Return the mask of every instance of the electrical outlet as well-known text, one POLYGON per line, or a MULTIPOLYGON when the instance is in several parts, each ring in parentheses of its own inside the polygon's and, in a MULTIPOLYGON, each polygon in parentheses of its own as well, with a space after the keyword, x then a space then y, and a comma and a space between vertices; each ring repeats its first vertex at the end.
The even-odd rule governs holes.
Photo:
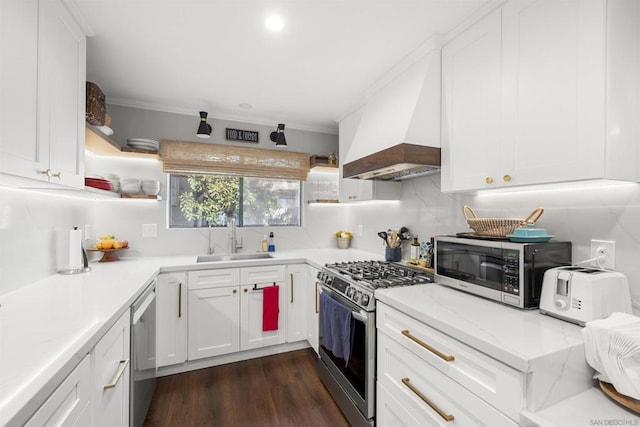
POLYGON ((357 227, 357 235, 358 237, 362 237, 363 235, 363 225, 361 224, 360 223, 357 227))
POLYGON ((592 262, 592 265, 597 265, 607 269, 615 269, 615 241, 611 241, 599 240, 591 239, 591 258, 600 258, 600 263, 596 260, 592 262))
POLYGON ((157 237, 158 235, 157 228, 157 224, 143 224, 142 227, 142 237, 157 237))

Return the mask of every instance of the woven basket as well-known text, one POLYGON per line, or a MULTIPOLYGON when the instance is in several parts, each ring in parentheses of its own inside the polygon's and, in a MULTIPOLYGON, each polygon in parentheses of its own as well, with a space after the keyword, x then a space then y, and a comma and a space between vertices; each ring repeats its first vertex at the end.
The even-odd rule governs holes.
POLYGON ((516 227, 522 224, 526 224, 530 222, 535 223, 540 217, 545 210, 541 207, 536 208, 526 219, 514 218, 478 218, 473 209, 469 206, 465 205, 463 208, 463 214, 470 228, 472 228, 479 236, 496 237, 505 237, 509 234, 512 234, 516 227), (470 216, 467 215, 467 210, 472 215, 470 216))

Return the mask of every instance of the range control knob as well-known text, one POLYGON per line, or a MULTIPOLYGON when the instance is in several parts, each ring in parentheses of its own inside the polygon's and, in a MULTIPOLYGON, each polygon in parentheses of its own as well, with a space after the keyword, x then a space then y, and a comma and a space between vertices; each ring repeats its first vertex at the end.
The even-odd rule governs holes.
POLYGON ((356 291, 354 297, 353 295, 353 299, 356 303, 360 302, 363 295, 361 291, 356 291))
POLYGON ((367 306, 368 305, 370 300, 370 296, 367 294, 363 294, 361 299, 361 303, 363 306, 367 306))
POLYGON ((349 298, 353 298, 355 291, 356 290, 352 287, 349 287, 346 292, 346 296, 349 298))

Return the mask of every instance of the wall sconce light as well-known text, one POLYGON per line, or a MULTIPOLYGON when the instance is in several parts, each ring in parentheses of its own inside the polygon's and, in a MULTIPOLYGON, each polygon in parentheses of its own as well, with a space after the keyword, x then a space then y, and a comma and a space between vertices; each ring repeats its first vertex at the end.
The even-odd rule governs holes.
POLYGON ((278 124, 277 129, 277 130, 271 133, 270 136, 271 141, 275 142, 276 147, 280 147, 287 146, 286 140, 284 132, 285 124, 278 124))
POLYGON ((210 138, 212 130, 212 127, 206 122, 208 113, 203 111, 199 111, 200 117, 200 121, 197 132, 196 136, 200 138, 210 138))

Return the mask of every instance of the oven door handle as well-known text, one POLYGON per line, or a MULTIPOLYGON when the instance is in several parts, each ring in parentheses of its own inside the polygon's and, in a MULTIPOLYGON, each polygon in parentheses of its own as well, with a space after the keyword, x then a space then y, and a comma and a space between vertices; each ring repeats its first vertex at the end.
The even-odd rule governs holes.
POLYGON ((352 311, 351 314, 353 318, 365 324, 368 323, 368 316, 365 314, 364 314, 361 312, 352 311))
MULTIPOLYGON (((369 317, 367 312, 361 310, 359 311, 353 311, 352 309, 351 314, 353 318, 367 325, 369 317)), ((324 286, 320 283, 320 288, 322 292, 326 292, 329 296, 331 298, 335 301, 344 306, 346 306, 346 304, 338 299, 339 297, 334 295, 334 291, 331 289, 324 286)), ((356 307, 353 303, 351 307, 356 307)))

